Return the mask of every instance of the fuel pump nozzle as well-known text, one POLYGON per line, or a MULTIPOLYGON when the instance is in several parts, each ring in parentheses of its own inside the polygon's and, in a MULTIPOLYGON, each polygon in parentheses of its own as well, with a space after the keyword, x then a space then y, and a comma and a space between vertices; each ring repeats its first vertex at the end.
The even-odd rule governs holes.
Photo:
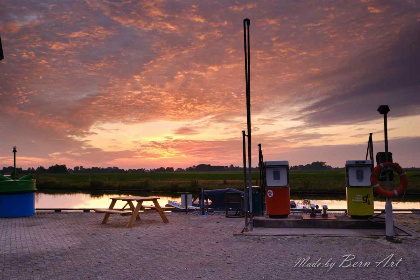
POLYGON ((327 212, 328 208, 328 206, 327 205, 323 205, 322 207, 323 211, 322 212, 322 216, 323 218, 327 218, 328 216, 327 212))
POLYGON ((310 217, 316 217, 316 209, 320 208, 319 207, 318 205, 313 204, 309 205, 311 206, 311 212, 310 217))

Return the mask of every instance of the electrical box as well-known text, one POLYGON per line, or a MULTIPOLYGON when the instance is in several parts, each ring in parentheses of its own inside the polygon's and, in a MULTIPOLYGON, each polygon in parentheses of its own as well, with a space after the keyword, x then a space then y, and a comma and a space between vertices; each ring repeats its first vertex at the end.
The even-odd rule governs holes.
POLYGON ((290 198, 289 175, 289 165, 288 161, 268 161, 264 164, 266 179, 265 195, 266 199, 266 212, 268 216, 274 218, 278 218, 287 217, 290 213, 290 198))
POLYGON ((347 210, 349 215, 353 217, 367 216, 372 216, 374 212, 373 189, 370 182, 370 178, 372 171, 372 160, 348 160, 345 167, 346 173, 346 188, 347 210))

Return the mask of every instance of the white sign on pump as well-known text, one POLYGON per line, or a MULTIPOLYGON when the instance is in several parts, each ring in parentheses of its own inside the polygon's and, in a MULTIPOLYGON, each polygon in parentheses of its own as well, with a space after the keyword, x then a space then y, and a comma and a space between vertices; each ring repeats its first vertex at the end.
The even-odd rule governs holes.
POLYGON ((287 175, 288 177, 287 170, 287 166, 272 167, 268 166, 266 168, 266 177, 267 187, 287 187, 288 185, 288 180, 287 175))
POLYGON ((361 167, 348 167, 348 171, 349 183, 350 186, 354 186, 367 187, 371 185, 370 181, 371 171, 371 167, 369 166, 363 166, 365 167, 359 166, 361 167))
POLYGON ((353 187, 370 187, 371 185, 370 181, 372 161, 368 160, 349 160, 347 161, 346 162, 346 171, 348 179, 348 186, 353 187))

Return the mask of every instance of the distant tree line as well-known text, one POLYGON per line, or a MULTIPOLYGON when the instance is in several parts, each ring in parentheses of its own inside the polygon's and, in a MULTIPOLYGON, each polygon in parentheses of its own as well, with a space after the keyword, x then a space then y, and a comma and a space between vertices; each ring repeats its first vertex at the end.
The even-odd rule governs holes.
MULTIPOLYGON (((209 164, 200 164, 185 168, 163 167, 152 169, 138 168, 140 169, 123 169, 116 167, 92 167, 86 168, 82 166, 76 166, 73 168, 67 168, 66 165, 60 165, 56 164, 46 168, 42 166, 35 168, 31 167, 27 169, 17 168, 17 174, 25 174, 29 173, 36 174, 42 174, 46 173, 53 174, 80 173, 157 173, 187 172, 214 172, 237 171, 242 171, 243 167, 231 165, 227 166, 213 166, 209 164)), ((310 164, 291 166, 289 170, 321 170, 344 169, 342 168, 334 168, 326 164, 326 162, 321 162, 317 161, 310 164)), ((2 174, 9 175, 13 175, 13 166, 3 167, 0 173, 2 174)), ((258 167, 254 167, 251 171, 258 171, 258 167)))
MULTIPOLYGON (((54 174, 79 173, 91 173, 89 174, 98 173, 161 173, 184 172, 214 172, 237 171, 242 171, 243 167, 231 165, 227 166, 213 166, 209 164, 200 164, 185 168, 186 169, 180 168, 174 169, 174 167, 161 167, 153 169, 147 169, 143 168, 135 169, 123 169, 116 167, 94 167, 86 168, 82 166, 76 166, 73 168, 67 168, 66 165, 60 165, 56 164, 47 168, 40 166, 36 168, 31 167, 27 169, 16 168, 17 174, 24 175, 29 173, 36 174, 45 174, 43 173, 54 174)), ((331 167, 324 162, 315 161, 310 164, 290 166, 290 170, 343 170, 344 168, 331 167)), ((13 175, 13 165, 8 167, 4 167, 0 170, 0 174, 9 175, 13 175)), ((419 170, 419 168, 413 167, 405 169, 414 171, 419 170)), ((258 167, 254 167, 251 171, 258 171, 258 167)))
POLYGON ((326 162, 323 162, 317 161, 315 162, 310 163, 312 164, 300 165, 292 166, 291 165, 290 170, 329 170, 333 169, 332 167, 326 164, 326 162))
MULTIPOLYGON (((56 165, 58 164, 51 166, 48 168, 41 166, 35 169, 36 168, 31 167, 25 170, 21 168, 16 168, 16 173, 19 174, 30 173, 34 174, 51 173, 68 173, 69 171, 66 166, 67 165, 56 165)), ((14 170, 13 166, 8 166, 10 167, 3 167, 2 172, 0 173, 4 174, 9 175, 13 174, 13 170, 14 170)))
MULTIPOLYGON (((67 168, 66 165, 60 165, 56 164, 47 168, 40 166, 36 168, 31 167, 25 170, 21 168, 16 168, 17 174, 25 174, 29 173, 36 174, 46 174, 44 173, 53 174, 80 173, 149 173, 161 173, 184 172, 213 172, 236 171, 241 171, 242 167, 232 165, 228 166, 213 166, 209 164, 201 164, 192 166, 184 169, 180 168, 174 169, 174 167, 162 167, 151 169, 140 168, 138 169, 123 169, 116 167, 94 167, 86 168, 82 166, 76 166, 73 168, 67 168)), ((1 174, 10 175, 13 173, 13 165, 8 167, 3 167, 1 174)), ((253 168, 252 171, 258 170, 257 168, 253 168)))

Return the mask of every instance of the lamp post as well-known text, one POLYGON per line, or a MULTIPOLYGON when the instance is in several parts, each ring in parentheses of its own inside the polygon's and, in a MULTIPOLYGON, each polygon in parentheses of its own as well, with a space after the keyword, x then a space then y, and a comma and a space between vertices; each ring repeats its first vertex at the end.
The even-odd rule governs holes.
POLYGON ((16 146, 13 147, 14 161, 14 166, 13 175, 13 179, 16 180, 16 155, 17 149, 16 151, 16 146))
MULTIPOLYGON (((386 236, 387 240, 394 239, 395 233, 394 229, 393 212, 391 200, 388 198, 386 198, 385 211, 386 217, 385 215, 386 227, 386 236)), ((384 126, 385 156, 385 160, 387 163, 389 159, 388 150, 388 144, 387 121, 387 115, 390 110, 388 105, 380 105, 377 111, 381 114, 384 115, 384 126)), ((390 181, 389 174, 386 170, 386 189, 390 191, 390 181)))

